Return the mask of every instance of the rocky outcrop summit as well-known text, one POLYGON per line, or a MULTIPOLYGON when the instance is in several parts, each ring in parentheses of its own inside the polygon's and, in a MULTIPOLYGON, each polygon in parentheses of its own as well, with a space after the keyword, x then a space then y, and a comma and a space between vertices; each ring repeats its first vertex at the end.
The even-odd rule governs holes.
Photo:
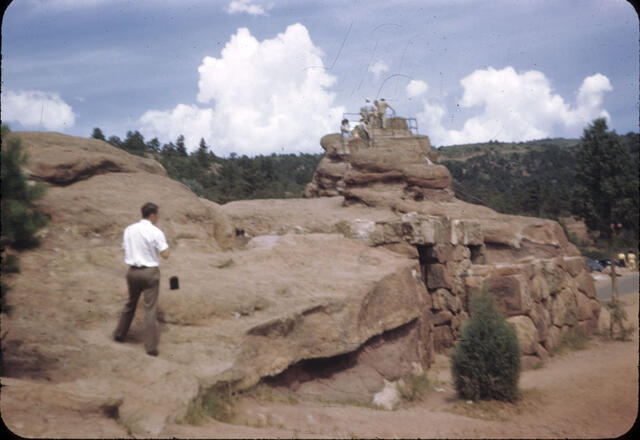
POLYGON ((327 153, 302 199, 237 201, 221 206, 193 194, 187 187, 166 177, 163 167, 153 160, 132 156, 101 141, 47 133, 19 133, 30 157, 27 173, 50 187, 39 207, 52 218, 38 249, 20 254, 21 272, 7 280, 12 287, 7 299, 12 313, 2 315, 2 417, 9 428, 22 436, 162 436, 166 425, 183 420, 190 404, 213 389, 242 390, 262 381, 286 385, 306 395, 329 399, 359 398, 374 402, 408 374, 429 369, 434 352, 451 348, 467 315, 470 294, 487 286, 517 329, 525 357, 531 363, 544 358, 563 333, 576 326, 590 332, 597 324, 600 306, 584 262, 556 222, 528 217, 508 216, 454 199, 447 168, 437 165, 427 137, 412 135, 400 119, 391 120, 388 130, 376 129, 369 145, 355 138, 345 155, 340 135, 326 135, 321 142, 327 153), (149 200, 160 204, 159 226, 165 231, 173 252, 169 261, 162 264, 160 307, 161 336, 158 359, 147 356, 141 344, 143 311, 139 309, 126 342, 120 345, 110 338, 126 295, 121 246, 122 228, 138 219, 140 206, 149 200), (168 277, 180 276, 180 290, 170 291, 168 277))
POLYGON ((343 195, 348 203, 363 203, 368 206, 379 206, 392 207, 397 200, 429 200, 433 201, 452 200, 451 177, 446 167, 432 164, 436 157, 432 150, 427 136, 413 134, 407 127, 406 121, 401 118, 391 118, 387 121, 388 129, 371 128, 371 139, 352 138, 344 143, 340 134, 328 134, 321 139, 321 145, 327 153, 320 163, 312 181, 305 190, 305 197, 314 197, 343 195))

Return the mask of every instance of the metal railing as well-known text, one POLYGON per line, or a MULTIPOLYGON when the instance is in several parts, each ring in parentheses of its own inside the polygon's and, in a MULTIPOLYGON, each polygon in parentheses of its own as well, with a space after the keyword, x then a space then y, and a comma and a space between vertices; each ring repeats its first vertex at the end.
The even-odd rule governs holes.
MULTIPOLYGON (((418 130, 418 126, 417 119, 413 117, 409 117, 397 116, 394 111, 392 118, 393 117, 404 119, 407 123, 407 126, 411 133, 415 135, 419 134, 418 130)), ((342 119, 346 119, 350 120, 350 124, 355 121, 359 122, 360 118, 362 117, 360 113, 354 113, 348 112, 343 114, 342 119)))

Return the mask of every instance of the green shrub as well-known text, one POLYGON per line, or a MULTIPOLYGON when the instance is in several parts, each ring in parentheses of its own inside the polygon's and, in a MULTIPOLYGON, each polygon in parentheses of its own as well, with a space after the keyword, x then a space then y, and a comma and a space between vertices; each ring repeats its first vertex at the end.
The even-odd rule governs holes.
POLYGON ((184 420, 187 424, 198 425, 207 416, 223 422, 229 422, 235 414, 234 408, 235 398, 230 384, 226 383, 221 383, 209 388, 189 404, 184 420))
POLYGON ((625 326, 628 317, 626 312, 619 302, 615 301, 610 301, 605 304, 610 313, 610 336, 612 339, 616 339, 624 341, 629 340, 635 329, 633 326, 625 326), (618 331, 616 336, 616 327, 618 331))
POLYGON ((514 327, 507 322, 503 314, 498 310, 493 297, 487 293, 486 287, 481 294, 475 294, 471 300, 471 316, 465 323, 451 359, 451 368, 456 390, 461 398, 475 400, 484 400, 493 399, 507 401, 515 401, 518 396, 518 385, 521 363, 521 351, 514 327))
POLYGON ((405 378, 403 380, 397 387, 400 395, 405 401, 413 402, 421 399, 424 393, 429 389, 430 385, 429 380, 426 374, 416 374, 412 373, 405 378))

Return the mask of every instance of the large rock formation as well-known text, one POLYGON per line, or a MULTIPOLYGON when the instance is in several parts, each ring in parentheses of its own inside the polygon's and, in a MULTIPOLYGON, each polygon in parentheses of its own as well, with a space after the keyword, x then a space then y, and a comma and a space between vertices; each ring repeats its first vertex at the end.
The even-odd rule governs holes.
POLYGON ((371 139, 352 138, 344 144, 340 134, 330 134, 323 137, 320 142, 327 155, 322 159, 312 181, 305 190, 305 197, 311 197, 343 195, 348 202, 361 202, 369 206, 377 206, 392 207, 397 200, 452 200, 453 194, 450 188, 451 177, 445 166, 432 164, 435 156, 427 136, 414 135, 408 130, 405 120, 400 118, 391 118, 388 122, 389 129, 373 128, 371 139))
POLYGON ((230 203, 224 206, 233 223, 247 234, 323 232, 340 232, 345 236, 372 246, 381 246, 419 261, 425 285, 431 297, 433 348, 440 352, 452 346, 468 313, 469 298, 472 293, 487 288, 495 294, 503 310, 518 329, 526 365, 538 362, 559 340, 559 335, 575 325, 588 333, 596 328, 600 309, 591 278, 577 248, 568 241, 561 226, 555 221, 529 217, 504 215, 484 207, 463 202, 453 197, 450 174, 445 167, 436 164, 436 153, 430 149, 429 137, 411 134, 403 119, 391 118, 388 130, 374 129, 369 143, 357 138, 344 143, 339 134, 326 135, 320 142, 326 153, 304 194, 310 201, 278 202, 247 201, 230 203))
POLYGON ((454 199, 447 169, 432 163, 436 159, 425 136, 413 136, 399 120, 391 120, 388 130, 376 130, 368 147, 356 140, 344 156, 340 136, 330 135, 321 140, 327 152, 303 199, 238 201, 221 206, 193 195, 186 186, 167 178, 164 169, 155 161, 132 156, 100 141, 53 134, 21 133, 29 158, 28 173, 50 186, 39 207, 52 217, 39 249, 20 254, 21 272, 7 280, 13 286, 7 298, 12 314, 2 316, 2 415, 10 429, 24 436, 83 436, 162 435, 165 424, 183 419, 190 403, 214 388, 243 389, 264 379, 314 395, 359 395, 371 400, 405 375, 429 368, 433 352, 451 347, 468 312, 469 294, 487 285, 518 330, 525 355, 537 361, 574 325, 589 331, 598 323, 599 302, 584 263, 557 223, 548 220, 504 215, 454 199), (127 342, 119 345, 110 338, 126 295, 121 246, 122 228, 138 219, 140 206, 148 200, 160 204, 160 225, 173 248, 170 260, 162 265, 160 308, 161 337, 159 358, 148 358, 141 345, 143 310, 138 311, 127 342), (180 276, 180 290, 168 291, 168 277, 180 276), (319 370, 325 375, 321 385, 313 379, 319 370))

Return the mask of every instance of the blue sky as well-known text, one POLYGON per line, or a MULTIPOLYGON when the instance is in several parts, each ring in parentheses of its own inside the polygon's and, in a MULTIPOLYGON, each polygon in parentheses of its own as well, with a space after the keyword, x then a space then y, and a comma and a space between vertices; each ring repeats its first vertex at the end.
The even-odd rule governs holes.
POLYGON ((127 131, 139 130, 148 140, 154 137, 167 143, 183 133, 189 149, 196 149, 201 137, 219 155, 321 152, 320 136, 337 131, 343 112, 357 112, 366 99, 385 98, 400 116, 417 117, 420 134, 427 134, 436 146, 492 140, 517 141, 550 137, 580 137, 585 126, 596 117, 606 116, 610 128, 622 134, 638 130, 638 19, 632 6, 624 0, 217 0, 14 0, 4 12, 2 27, 2 120, 14 130, 54 131, 88 137, 96 126, 107 135, 125 136, 127 131))

